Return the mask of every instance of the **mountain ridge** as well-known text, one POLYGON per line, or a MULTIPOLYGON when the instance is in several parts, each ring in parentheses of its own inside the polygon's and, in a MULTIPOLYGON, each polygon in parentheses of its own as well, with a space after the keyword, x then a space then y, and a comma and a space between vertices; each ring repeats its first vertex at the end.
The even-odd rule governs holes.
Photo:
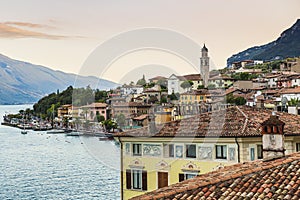
POLYGON ((300 19, 297 19, 296 23, 295 23, 289 28, 283 31, 280 35, 276 40, 263 45, 251 47, 245 50, 233 55, 227 59, 227 67, 231 66, 232 62, 238 62, 244 60, 261 60, 266 61, 283 59, 289 57, 295 57, 300 56, 300 19))
POLYGON ((54 70, 44 66, 32 64, 28 62, 21 61, 13 59, 5 55, 0 54, 0 104, 22 104, 33 103, 37 101, 42 97, 50 93, 65 89, 71 85, 77 87, 85 87, 89 85, 92 88, 97 88, 103 90, 114 88, 119 84, 114 83, 114 82, 92 76, 81 76, 71 73, 67 73, 60 70, 54 70))

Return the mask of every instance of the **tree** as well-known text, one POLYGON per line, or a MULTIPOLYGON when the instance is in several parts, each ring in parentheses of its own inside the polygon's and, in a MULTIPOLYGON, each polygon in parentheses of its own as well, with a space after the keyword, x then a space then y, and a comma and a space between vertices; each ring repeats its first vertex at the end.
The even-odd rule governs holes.
POLYGON ((102 125, 106 128, 104 129, 108 132, 110 132, 110 131, 112 128, 114 133, 114 129, 118 128, 117 127, 117 123, 114 121, 110 119, 106 120, 105 119, 102 123, 102 125))
POLYGON ((148 103, 153 104, 157 102, 158 102, 158 98, 155 96, 150 96, 148 100, 148 103))
POLYGON ((161 103, 167 103, 167 98, 164 96, 162 96, 160 102, 161 103))
POLYGON ((80 119, 77 117, 76 117, 74 121, 76 128, 77 131, 79 128, 79 126, 81 123, 80 119))
POLYGON ((170 95, 167 96, 169 97, 171 101, 175 100, 179 100, 180 96, 180 94, 178 93, 175 94, 173 93, 170 95))
POLYGON ((97 114, 96 113, 96 117, 95 122, 97 119, 97 122, 101 122, 105 120, 105 117, 103 115, 97 114))
POLYGON ((198 84, 197 89, 204 89, 205 88, 204 85, 199 85, 198 84))
POLYGON ((300 101, 298 98, 291 98, 289 102, 288 100, 288 105, 291 106, 295 106, 299 105, 300 101))
POLYGON ((137 81, 137 85, 142 85, 142 86, 146 85, 145 75, 143 75, 143 77, 137 81))
POLYGON ((159 79, 156 83, 156 85, 159 85, 162 89, 166 89, 167 87, 167 80, 165 79, 159 79))
POLYGON ((193 82, 189 80, 187 80, 183 81, 180 85, 183 89, 185 89, 189 88, 193 86, 193 82))
POLYGON ((210 84, 206 87, 210 90, 217 88, 216 87, 216 85, 214 84, 210 84))
POLYGON ((115 116, 117 124, 121 127, 124 127, 126 122, 126 118, 124 114, 120 113, 119 115, 116 115, 116 118, 115 116))
POLYGON ((226 97, 227 104, 228 103, 238 105, 245 105, 246 103, 246 99, 242 97, 238 96, 238 97, 233 96, 233 94, 228 94, 226 97))

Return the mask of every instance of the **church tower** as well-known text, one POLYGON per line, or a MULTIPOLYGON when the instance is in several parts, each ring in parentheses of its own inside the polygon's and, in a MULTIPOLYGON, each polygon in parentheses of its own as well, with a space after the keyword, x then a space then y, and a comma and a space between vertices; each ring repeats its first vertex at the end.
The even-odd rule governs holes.
POLYGON ((203 84, 206 89, 208 85, 209 71, 209 63, 208 50, 206 46, 205 47, 205 43, 201 51, 200 66, 200 70, 201 76, 203 80, 203 84))

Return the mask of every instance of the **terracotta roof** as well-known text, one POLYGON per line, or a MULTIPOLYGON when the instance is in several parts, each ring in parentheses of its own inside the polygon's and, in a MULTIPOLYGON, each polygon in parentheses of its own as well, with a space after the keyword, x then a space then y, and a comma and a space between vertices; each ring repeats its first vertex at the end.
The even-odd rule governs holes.
POLYGON ((132 200, 143 199, 143 200, 152 199, 175 199, 179 200, 184 199, 214 200, 221 199, 227 200, 244 199, 284 199, 295 200, 300 199, 300 153, 296 153, 271 161, 264 161, 260 160, 227 166, 222 169, 201 175, 194 178, 153 191, 137 197, 133 197, 132 200))
MULTIPOLYGON (((147 127, 144 127, 140 129, 131 130, 127 132, 118 133, 114 136, 118 136, 151 137, 242 137, 261 136, 261 123, 267 119, 272 113, 272 111, 264 109, 260 109, 246 106, 233 106, 226 109, 204 113, 193 117, 170 122, 158 127, 158 131, 154 134, 149 133, 147 127)), ((286 113, 278 112, 279 119, 285 123, 284 131, 286 135, 300 135, 300 116, 286 113)))
POLYGON ((198 81, 202 80, 201 75, 199 74, 190 74, 188 75, 184 75, 183 78, 187 80, 196 81, 197 81, 200 80, 198 81))
POLYGON ((137 117, 133 118, 133 120, 138 120, 138 121, 146 119, 148 116, 148 114, 145 114, 141 115, 137 117))
POLYGON ((159 90, 151 88, 147 89, 143 92, 146 93, 151 93, 155 92, 156 93, 161 92, 159 90))
POLYGON ((118 103, 113 103, 112 106, 115 107, 151 107, 151 106, 150 104, 146 104, 138 102, 120 102, 118 103))
POLYGON ((282 89, 280 93, 283 94, 291 94, 300 93, 300 87, 297 87, 293 88, 286 88, 282 89))
POLYGON ((201 89, 197 90, 193 90, 182 93, 181 95, 205 95, 209 93, 210 92, 206 89, 201 89))
POLYGON ((107 107, 107 104, 105 103, 93 103, 88 105, 82 106, 80 107, 87 108, 100 107, 107 107))

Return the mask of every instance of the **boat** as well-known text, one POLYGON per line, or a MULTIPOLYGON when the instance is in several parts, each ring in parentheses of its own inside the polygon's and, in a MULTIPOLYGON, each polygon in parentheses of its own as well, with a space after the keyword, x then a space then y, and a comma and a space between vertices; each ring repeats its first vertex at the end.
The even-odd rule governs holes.
POLYGON ((82 133, 77 131, 73 131, 65 134, 67 135, 65 136, 80 136, 84 134, 82 133))
POLYGON ((59 134, 66 133, 65 130, 53 129, 55 130, 47 131, 47 134, 59 134))
POLYGON ((23 116, 23 131, 22 129, 21 134, 27 134, 25 122, 24 115, 23 116))

